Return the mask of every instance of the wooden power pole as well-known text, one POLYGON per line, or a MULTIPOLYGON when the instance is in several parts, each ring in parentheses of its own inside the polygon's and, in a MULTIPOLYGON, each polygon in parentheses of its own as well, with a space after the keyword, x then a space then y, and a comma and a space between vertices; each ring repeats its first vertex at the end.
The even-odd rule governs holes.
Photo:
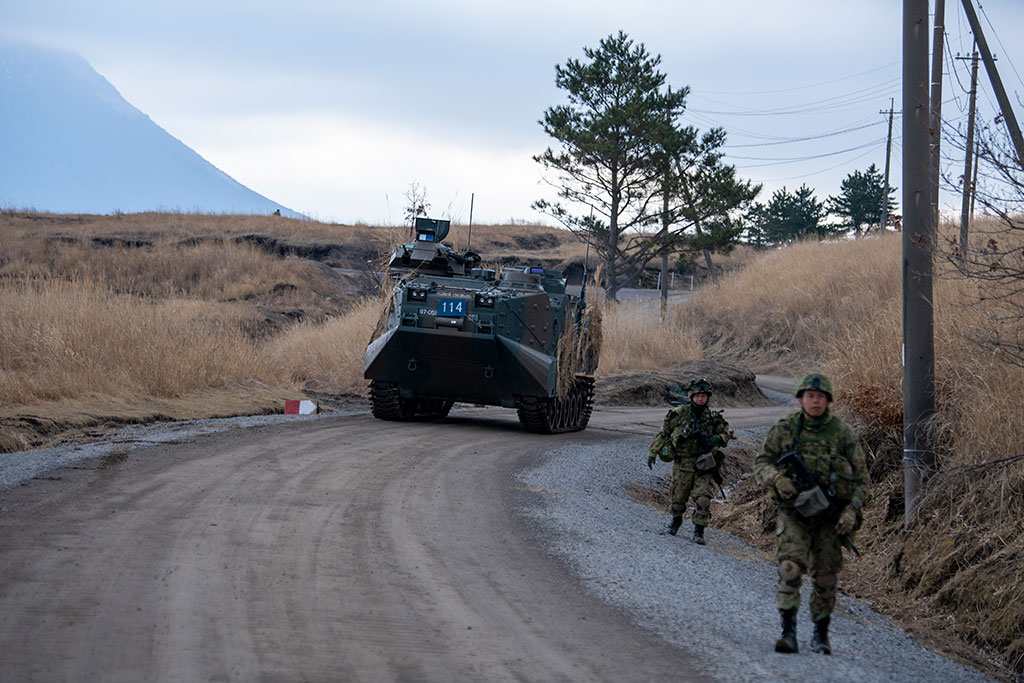
POLYGON ((892 141, 893 118, 894 114, 893 100, 891 98, 890 107, 888 111, 888 130, 884 174, 884 181, 882 199, 881 216, 879 230, 881 233, 886 229, 888 221, 888 210, 890 183, 890 164, 892 141))
POLYGON ((962 262, 966 258, 969 226, 969 216, 973 191, 972 174, 972 154, 974 150, 974 136, 979 53, 975 49, 972 59, 971 89, 969 95, 969 107, 966 142, 965 147, 965 162, 963 178, 963 189, 959 244, 959 255, 962 262))
POLYGON ((903 310, 903 368, 905 527, 913 526, 917 503, 934 463, 932 442, 928 421, 934 413, 934 341, 932 293, 934 225, 931 197, 929 141, 930 114, 928 80, 928 0, 903 0, 903 66, 902 71, 903 119, 903 187, 902 191, 904 216, 902 242, 903 310))
POLYGON ((974 217, 975 204, 977 191, 977 186, 978 172, 980 164, 980 135, 975 140, 973 172, 973 178, 971 184, 971 195, 969 215, 969 221, 973 221, 974 217))
POLYGON ((929 163, 931 186, 931 201, 936 229, 939 224, 940 147, 942 122, 941 111, 943 75, 944 12, 944 0, 935 0, 935 7, 933 25, 930 107, 930 156, 929 163))

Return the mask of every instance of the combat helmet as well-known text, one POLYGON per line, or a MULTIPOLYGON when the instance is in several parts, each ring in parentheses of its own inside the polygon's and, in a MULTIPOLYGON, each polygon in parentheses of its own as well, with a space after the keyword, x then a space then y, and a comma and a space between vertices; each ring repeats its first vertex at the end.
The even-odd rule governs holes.
POLYGON ((687 386, 687 396, 692 399, 694 395, 701 393, 705 394, 710 398, 712 394, 713 385, 707 378, 697 378, 689 382, 687 386))
POLYGON ((805 375, 796 390, 795 396, 799 398, 805 390, 811 389, 825 393, 829 402, 833 402, 833 392, 830 380, 823 374, 811 372, 805 375))

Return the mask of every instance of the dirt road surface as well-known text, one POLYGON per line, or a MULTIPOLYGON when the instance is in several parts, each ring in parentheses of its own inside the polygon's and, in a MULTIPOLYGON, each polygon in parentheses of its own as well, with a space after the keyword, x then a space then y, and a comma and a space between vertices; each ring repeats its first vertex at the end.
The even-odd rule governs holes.
MULTIPOLYGON (((569 443, 591 443, 627 432, 655 432, 664 416, 664 409, 598 409, 588 431, 556 437, 522 433, 512 410, 461 410, 444 423, 384 423, 362 414, 241 430, 107 457, 57 471, 0 494, 0 680, 187 681, 558 681, 701 680, 682 653, 656 641, 605 605, 585 595, 563 567, 537 549, 509 509, 527 492, 517 490, 513 474, 546 449, 569 443)), ((771 420, 781 409, 731 411, 734 424, 771 420)))

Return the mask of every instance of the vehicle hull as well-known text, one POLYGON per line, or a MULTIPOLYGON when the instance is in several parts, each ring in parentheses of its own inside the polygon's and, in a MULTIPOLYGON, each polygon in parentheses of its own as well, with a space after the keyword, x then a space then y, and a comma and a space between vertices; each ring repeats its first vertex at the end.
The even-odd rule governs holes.
POLYGON ((396 383, 403 398, 425 397, 515 408, 517 396, 549 397, 556 395, 557 383, 555 358, 535 351, 518 342, 498 334, 469 334, 455 330, 399 327, 387 331, 371 343, 367 350, 364 374, 367 379, 396 383))

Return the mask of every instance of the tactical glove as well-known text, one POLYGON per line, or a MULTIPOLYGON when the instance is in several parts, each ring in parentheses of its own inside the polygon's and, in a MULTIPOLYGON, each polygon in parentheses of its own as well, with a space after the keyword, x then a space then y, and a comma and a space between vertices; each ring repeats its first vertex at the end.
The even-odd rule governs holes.
POLYGON ((772 482, 776 492, 782 498, 788 500, 796 497, 798 493, 797 490, 791 480, 779 472, 773 479, 772 482))
POLYGON ((647 463, 649 469, 653 469, 653 465, 656 459, 656 455, 652 454, 648 456, 647 463))
POLYGON ((848 505, 841 514, 836 525, 836 530, 839 535, 847 535, 852 532, 857 520, 857 514, 855 509, 848 505))

